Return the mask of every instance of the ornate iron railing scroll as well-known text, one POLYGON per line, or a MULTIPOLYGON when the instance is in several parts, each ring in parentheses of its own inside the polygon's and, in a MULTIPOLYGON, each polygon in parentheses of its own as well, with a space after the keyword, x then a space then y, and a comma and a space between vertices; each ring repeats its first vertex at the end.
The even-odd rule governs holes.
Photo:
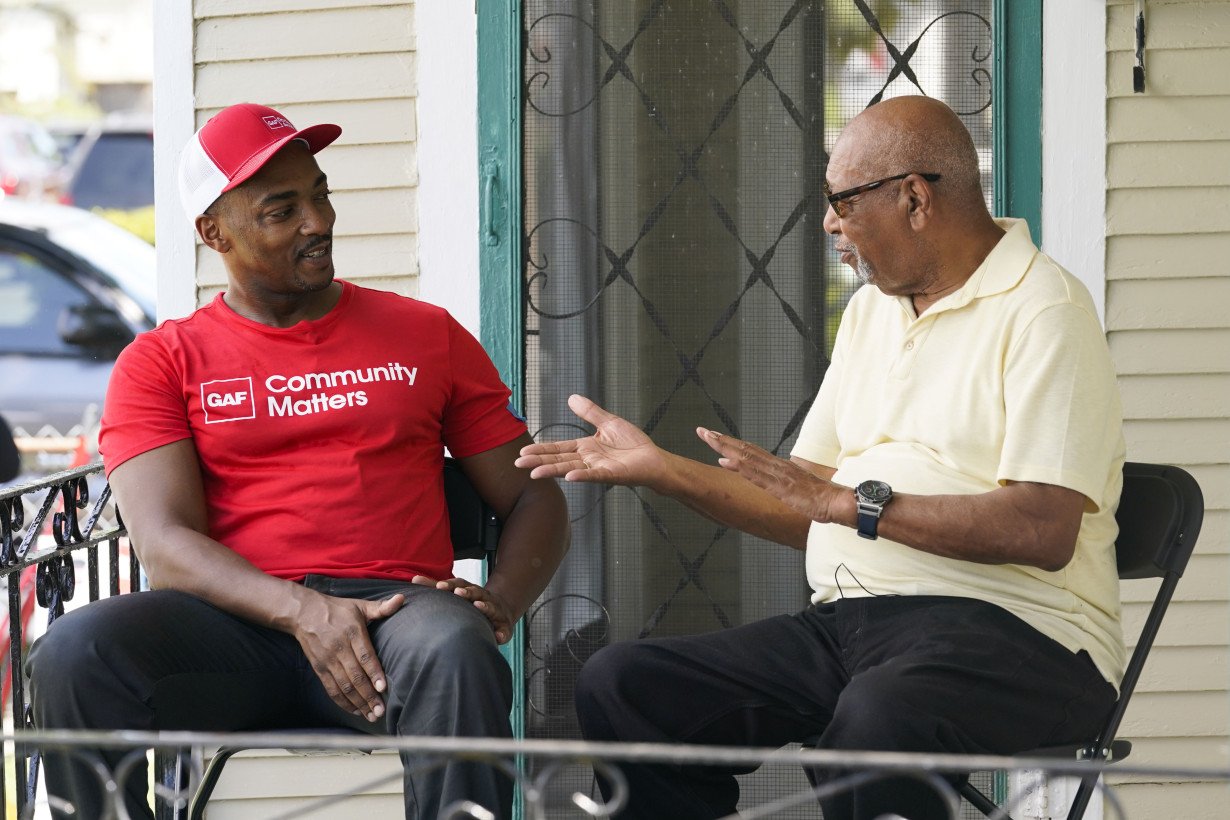
MULTIPOLYGON (((21 731, 32 727, 23 662, 31 631, 35 631, 36 605, 45 612, 45 626, 50 626, 74 598, 77 588, 78 558, 85 566, 88 601, 100 598, 100 571, 99 546, 106 545, 109 571, 107 589, 112 596, 121 592, 121 542, 128 535, 111 502, 110 488, 102 479, 102 464, 94 464, 63 471, 0 489, 0 574, 7 586, 7 647, 3 686, 10 725, 21 731)), ((32 810, 40 758, 39 749, 21 742, 4 748, 5 765, 0 771, 0 788, 7 796, 10 787, 4 781, 12 761, 14 805, 20 818, 32 810)), ((128 589, 139 589, 140 569, 135 553, 129 550, 127 570, 128 589)), ((7 813, 7 805, 0 807, 0 817, 7 813)))

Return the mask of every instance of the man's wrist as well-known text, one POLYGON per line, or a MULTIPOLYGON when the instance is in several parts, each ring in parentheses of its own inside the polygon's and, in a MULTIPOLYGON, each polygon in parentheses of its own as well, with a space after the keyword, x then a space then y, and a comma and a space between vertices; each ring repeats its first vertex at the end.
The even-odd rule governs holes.
POLYGON ((853 528, 857 528, 857 498, 855 492, 850 488, 843 485, 833 483, 829 486, 833 489, 828 506, 829 522, 853 528))

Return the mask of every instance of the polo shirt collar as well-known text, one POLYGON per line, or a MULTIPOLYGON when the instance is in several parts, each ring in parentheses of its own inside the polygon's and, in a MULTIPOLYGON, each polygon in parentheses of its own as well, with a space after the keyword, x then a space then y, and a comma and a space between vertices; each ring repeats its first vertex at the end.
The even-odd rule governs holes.
MULTIPOLYGON (((924 316, 930 316, 943 311, 961 308, 978 298, 998 294, 1013 288, 1021 281, 1038 251, 1030 236, 1028 224, 1024 219, 1007 218, 993 220, 1006 232, 963 286, 937 302, 927 310, 924 316)), ((909 314, 913 315, 912 301, 909 296, 898 298, 909 314)))

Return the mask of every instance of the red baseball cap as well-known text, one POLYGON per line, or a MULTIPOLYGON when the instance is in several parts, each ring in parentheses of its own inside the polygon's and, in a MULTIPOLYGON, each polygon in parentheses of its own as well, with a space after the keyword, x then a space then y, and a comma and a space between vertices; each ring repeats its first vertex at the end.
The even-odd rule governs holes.
POLYGON ((257 173, 270 158, 292 140, 301 140, 314 154, 330 144, 341 134, 341 128, 333 124, 318 124, 299 130, 284 116, 272 108, 250 103, 242 103, 225 108, 207 121, 188 142, 181 156, 179 171, 179 182, 181 198, 189 219, 194 222, 221 194, 238 186, 257 173))

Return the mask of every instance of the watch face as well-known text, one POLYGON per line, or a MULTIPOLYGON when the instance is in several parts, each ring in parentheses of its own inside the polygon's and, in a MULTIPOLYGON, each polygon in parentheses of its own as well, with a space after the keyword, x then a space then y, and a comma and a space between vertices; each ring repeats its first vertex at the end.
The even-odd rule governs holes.
POLYGON ((883 481, 869 480, 861 483, 857 488, 857 493, 863 499, 871 503, 881 504, 889 500, 892 495, 892 491, 889 485, 883 481))

